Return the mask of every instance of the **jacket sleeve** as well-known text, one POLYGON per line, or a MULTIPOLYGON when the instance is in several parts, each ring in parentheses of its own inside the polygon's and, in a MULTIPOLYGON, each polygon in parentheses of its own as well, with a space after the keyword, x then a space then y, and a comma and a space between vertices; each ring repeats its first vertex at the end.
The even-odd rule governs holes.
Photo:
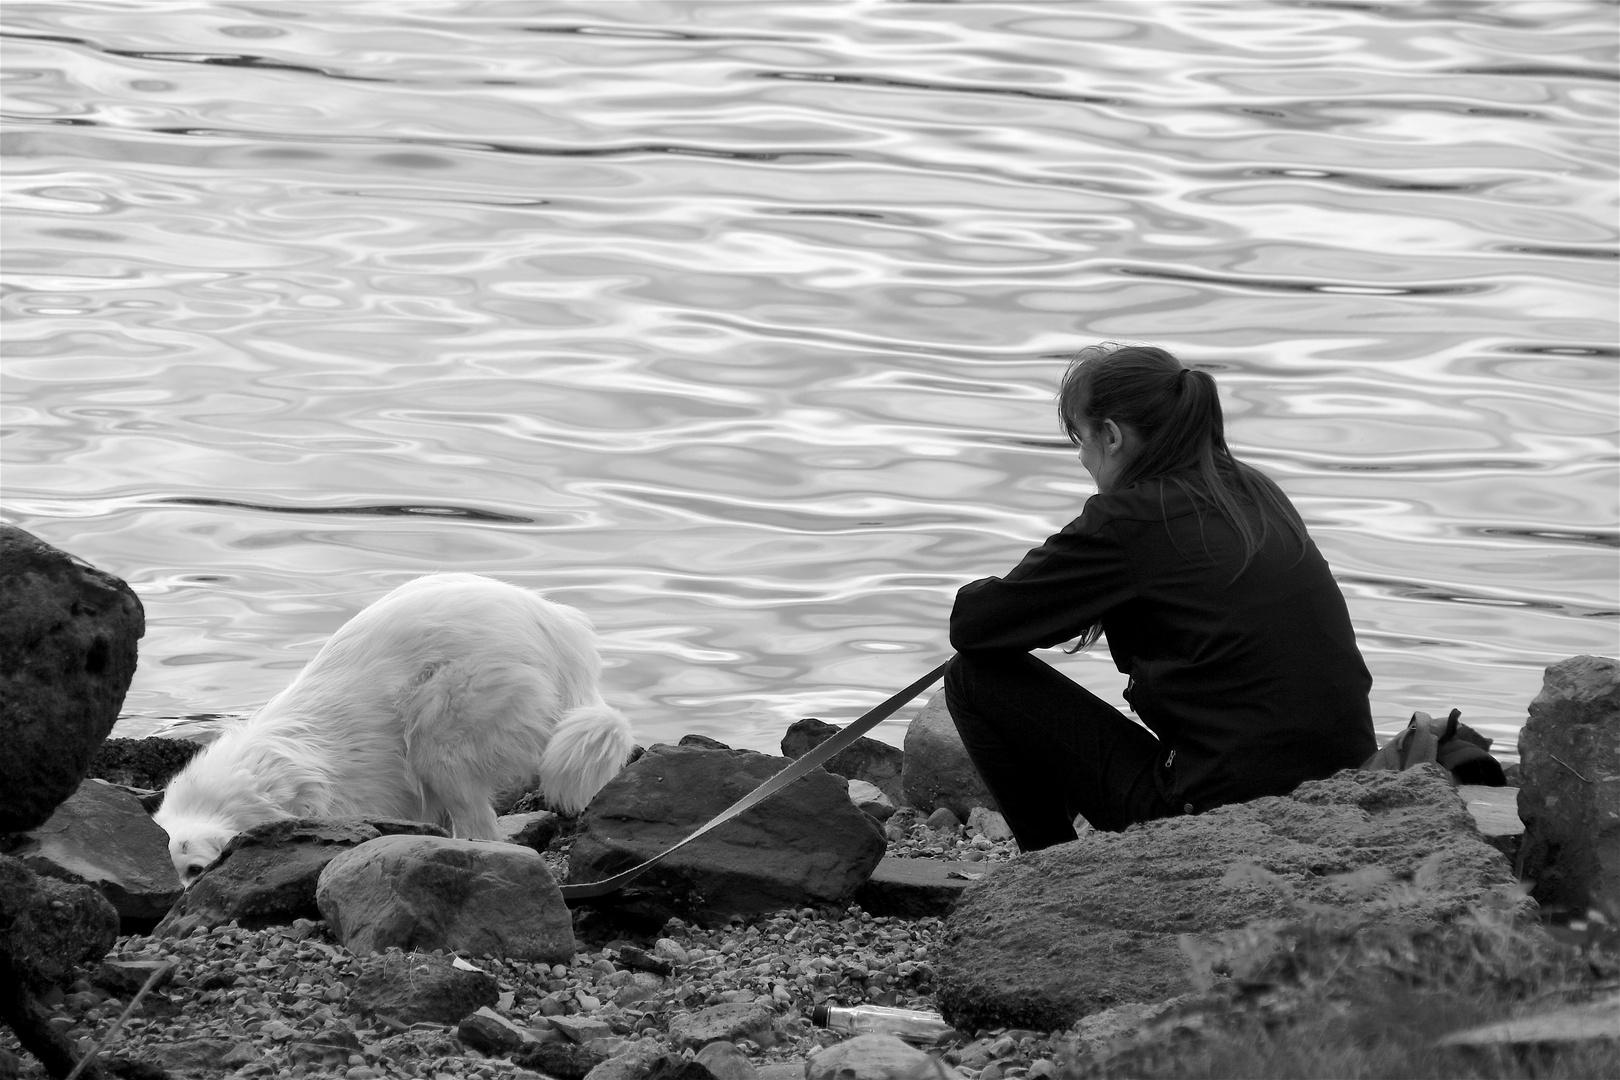
POLYGON ((1008 649, 1023 651, 1054 646, 1076 637, 1106 612, 1133 598, 1136 588, 1126 549, 1115 540, 1103 514, 1094 512, 1095 496, 1080 517, 1027 554, 1005 577, 987 577, 960 588, 950 619, 950 641, 955 650, 1008 649))

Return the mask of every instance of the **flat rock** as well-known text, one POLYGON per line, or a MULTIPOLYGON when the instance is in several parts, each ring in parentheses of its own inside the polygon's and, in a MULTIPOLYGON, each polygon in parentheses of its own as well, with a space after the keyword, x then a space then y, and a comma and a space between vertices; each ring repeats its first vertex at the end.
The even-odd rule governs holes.
MULTIPOLYGON (((815 769, 768 800, 672 854, 627 890, 622 904, 642 903, 666 913, 713 920, 733 914, 846 902, 884 855, 885 841, 881 828, 849 801, 845 779, 815 769)), ((745 751, 723 751, 692 747, 655 746, 604 786, 581 817, 570 855, 570 882, 598 881, 670 848, 790 763, 786 759, 745 751)))
POLYGON ((158 1067, 175 1080, 212 1080, 220 1075, 221 1061, 236 1049, 237 1042, 228 1039, 208 1038, 192 1038, 179 1042, 146 1046, 138 1060, 158 1067))
POLYGON ((390 948, 449 951, 564 964, 576 953, 571 916, 540 853, 516 845, 426 836, 385 836, 339 854, 320 873, 315 902, 340 942, 355 953, 374 953, 390 948))
POLYGON ((538 1041, 534 1034, 519 1026, 485 1005, 458 1021, 457 1037, 464 1044, 487 1055, 507 1056, 524 1046, 538 1041))
POLYGON ((947 808, 961 821, 967 820, 976 806, 983 806, 995 811, 999 808, 974 767, 946 706, 945 692, 939 689, 929 700, 924 708, 908 727, 904 745, 902 802, 927 813, 942 807, 947 808))
POLYGON ((848 780, 848 792, 851 802, 869 816, 880 823, 884 822, 896 812, 896 807, 888 795, 874 785, 862 780, 848 780))
POLYGON ((388 1017, 407 1025, 425 1021, 454 1025, 483 1006, 495 1006, 500 995, 497 980, 485 972, 457 966, 451 958, 439 954, 390 952, 382 955, 364 957, 347 1005, 363 1015, 388 1017))
MULTIPOLYGON (((903 798, 903 750, 863 735, 842 750, 832 755, 822 766, 827 771, 852 781, 859 780, 876 786, 896 806, 903 798)), ((812 718, 805 718, 792 725, 780 742, 783 757, 796 760, 839 733, 843 728, 812 718)))
POLYGON ((87 779, 43 824, 23 835, 23 843, 10 853, 40 875, 87 884, 101 892, 117 909, 126 933, 147 931, 160 920, 183 891, 167 850, 167 834, 153 822, 137 798, 124 789, 97 779, 87 779))
POLYGON ((916 918, 946 915, 951 911, 970 882, 980 879, 988 870, 986 863, 921 858, 911 859, 885 857, 855 895, 855 901, 871 915, 916 918))
POLYGON ((753 1003, 732 1003, 711 1006, 692 1013, 677 1015, 670 1020, 668 1027, 669 1040, 676 1046, 697 1048, 717 1040, 731 1042, 745 1038, 766 1046, 772 1041, 774 1015, 769 1008, 753 1003))
POLYGON ((1532 896, 1545 907, 1581 915, 1593 907, 1620 921, 1620 660, 1579 655, 1546 668, 1542 690, 1530 705, 1528 719, 1519 735, 1521 789, 1517 808, 1525 824, 1523 872, 1533 883, 1532 896))
POLYGON ((115 723, 136 667, 138 639, 144 634, 144 612, 137 597, 125 582, 57 549, 15 526, 0 522, 0 686, 0 826, 0 835, 40 827, 86 776, 94 754, 115 723))
MULTIPOLYGON (((583 1080, 642 1080, 654 1062, 664 1055, 662 1048, 653 1040, 644 1040, 633 1043, 619 1053, 601 1061, 584 1074, 583 1080)), ((564 1080, 577 1080, 562 1073, 542 1068, 541 1071, 564 1080)))
POLYGON ((1518 788, 1475 785, 1459 785, 1457 790, 1483 838, 1505 856, 1511 864, 1516 863, 1525 826, 1518 816, 1518 788))
POLYGON ((1191 990, 1187 949, 1204 958, 1220 958, 1231 934, 1253 922, 1294 918, 1305 904, 1386 920, 1437 926, 1488 903, 1516 907, 1516 885, 1506 861, 1482 839, 1444 769, 1429 763, 1396 773, 1350 770, 1301 786, 1292 794, 1134 826, 1122 833, 1092 832, 1076 841, 1016 857, 967 888, 948 920, 938 963, 935 999, 948 1022, 967 1031, 993 1027, 1066 1028, 1085 1015, 1132 1002, 1153 1003, 1191 990))
POLYGON ((578 1045, 585 1045, 597 1040, 611 1037, 613 1033, 611 1025, 602 1020, 580 1015, 563 1015, 550 1018, 550 1026, 564 1036, 571 1042, 578 1045))

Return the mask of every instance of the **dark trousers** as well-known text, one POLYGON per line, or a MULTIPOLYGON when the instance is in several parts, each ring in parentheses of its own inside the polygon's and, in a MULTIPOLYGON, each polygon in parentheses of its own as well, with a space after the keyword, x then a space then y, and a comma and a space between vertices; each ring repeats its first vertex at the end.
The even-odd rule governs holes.
POLYGON ((1072 821, 1078 813, 1099 830, 1120 831, 1130 824, 1178 813, 1161 793, 1153 774, 1163 761, 1162 745, 1152 734, 1030 653, 994 650, 959 653, 951 662, 944 681, 948 709, 972 759, 1024 852, 1076 839, 1072 821))

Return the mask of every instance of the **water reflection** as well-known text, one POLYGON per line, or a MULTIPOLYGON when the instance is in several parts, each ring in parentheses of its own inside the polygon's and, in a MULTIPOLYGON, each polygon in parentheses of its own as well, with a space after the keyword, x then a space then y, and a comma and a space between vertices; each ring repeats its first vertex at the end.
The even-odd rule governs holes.
MULTIPOLYGON (((272 695, 344 619, 410 575, 472 569, 535 587, 588 610, 604 634, 611 692, 648 742, 692 731, 766 750, 798 716, 847 721, 944 656, 944 620, 957 584, 1002 569, 1074 513, 1091 489, 1056 427, 1050 399, 1065 351, 1100 337, 1158 341, 1219 376, 1235 446, 1285 484, 1341 576, 1375 679, 1375 716, 1390 729, 1414 709, 1462 708, 1473 726, 1511 738, 1546 662, 1617 647, 1612 22, 1601 7, 1535 4, 1122 3, 829 6, 724 3, 297 5, 180 8, 37 3, 6 8, 7 297, 4 517, 131 580, 147 604, 149 628, 124 730, 251 708, 272 695)), ((1122 681, 1097 651, 1060 662, 1111 701, 1122 681)), ((898 742, 907 711, 879 732, 898 742)))

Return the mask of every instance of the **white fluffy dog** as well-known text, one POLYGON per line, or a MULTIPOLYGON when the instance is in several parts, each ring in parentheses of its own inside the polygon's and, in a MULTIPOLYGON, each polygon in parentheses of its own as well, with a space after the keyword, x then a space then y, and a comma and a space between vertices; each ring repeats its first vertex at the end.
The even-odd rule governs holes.
POLYGON ((397 588, 340 628, 286 690, 198 754, 170 783, 155 819, 170 835, 169 851, 182 881, 189 886, 216 858, 232 836, 258 823, 293 817, 377 817, 439 822, 460 838, 499 839, 491 797, 537 780, 550 804, 563 814, 576 815, 629 758, 634 746, 628 721, 602 700, 598 682, 601 665, 591 624, 581 612, 519 587, 470 573, 425 575, 397 588))

